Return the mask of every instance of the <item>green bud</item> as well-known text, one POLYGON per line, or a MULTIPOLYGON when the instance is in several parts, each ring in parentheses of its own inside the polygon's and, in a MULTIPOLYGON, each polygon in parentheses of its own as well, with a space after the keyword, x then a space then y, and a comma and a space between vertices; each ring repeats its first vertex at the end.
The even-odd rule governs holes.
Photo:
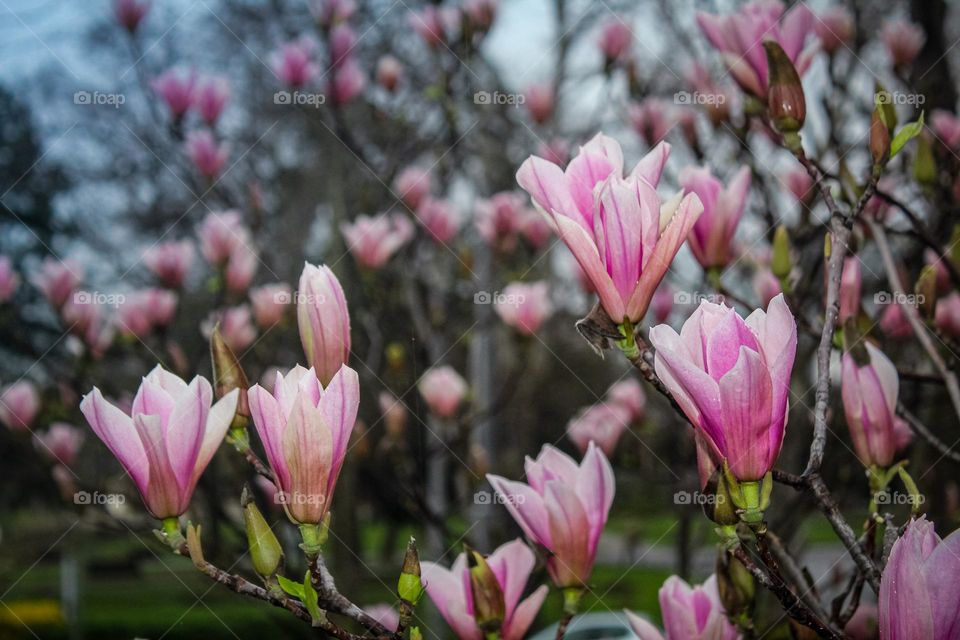
POLYGON ((245 486, 242 493, 241 502, 249 550, 255 571, 265 579, 275 576, 283 561, 283 555, 282 548, 276 536, 264 518, 250 494, 249 489, 245 486))
POLYGON ((740 520, 730 495, 730 491, 723 474, 719 468, 713 472, 703 492, 708 496, 712 496, 713 500, 705 500, 703 504, 703 510, 708 519, 719 525, 736 525, 740 520))
POLYGON ((871 116, 870 135, 869 145, 874 165, 878 166, 882 166, 886 164, 890 157, 890 130, 884 123, 881 118, 879 108, 875 108, 871 116))
POLYGON ((479 628, 486 634, 499 631, 505 617, 505 603, 503 591, 495 575, 483 555, 471 548, 465 547, 470 575, 470 583, 473 600, 474 612, 474 618, 479 628))
POLYGON ((247 395, 247 391, 250 386, 244 371, 234 353, 224 340, 217 325, 214 329, 210 339, 210 349, 215 393, 217 398, 221 398, 236 388, 238 393, 237 409, 230 427, 230 437, 242 451, 244 443, 249 449, 249 440, 246 434, 246 429, 250 419, 250 413, 247 395))
POLYGON ((782 281, 788 278, 792 270, 792 264, 790 243, 788 229, 783 225, 779 225, 775 232, 773 242, 771 262, 771 268, 773 275, 782 281))
POLYGON ((928 318, 933 318, 935 313, 937 298, 937 268, 933 265, 925 265, 921 271, 919 276, 915 284, 914 290, 919 310, 928 318))
POLYGON ((717 557, 716 569, 717 585, 721 602, 728 617, 732 623, 744 630, 744 625, 749 625, 755 606, 756 586, 753 576, 749 571, 737 558, 721 549, 717 557))
POLYGON ((784 135, 791 150, 799 150, 799 137, 794 142, 792 134, 796 134, 803 126, 805 118, 805 97, 799 75, 790 59, 779 44, 772 40, 766 40, 763 44, 766 53, 769 71, 769 86, 767 96, 767 106, 770 117, 777 131, 784 135))
POLYGON ((916 139, 915 155, 913 161, 913 174, 918 183, 925 185, 930 185, 935 183, 937 174, 936 165, 930 141, 924 136, 918 136, 916 139))
POLYGON ((398 581, 398 594, 401 599, 415 605, 422 599, 424 593, 424 589, 421 579, 421 573, 419 557, 415 539, 411 537, 408 543, 407 549, 404 558, 403 565, 400 577, 398 581))

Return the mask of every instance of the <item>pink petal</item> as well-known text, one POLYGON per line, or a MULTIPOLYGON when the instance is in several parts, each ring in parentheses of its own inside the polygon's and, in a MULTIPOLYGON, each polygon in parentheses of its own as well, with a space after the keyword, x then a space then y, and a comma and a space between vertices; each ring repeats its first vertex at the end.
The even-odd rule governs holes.
POLYGON ((224 396, 212 406, 208 414, 201 445, 196 461, 191 481, 191 487, 195 485, 199 477, 203 472, 220 446, 235 415, 239 396, 239 389, 234 389, 224 396))
POLYGON ((302 393, 295 403, 282 437, 282 451, 290 471, 290 498, 292 502, 287 505, 289 513, 297 522, 319 523, 329 508, 327 488, 332 464, 332 440, 330 427, 326 423, 322 412, 312 405, 309 398, 302 393))
POLYGON ((185 489, 190 486, 204 434, 208 413, 212 400, 212 390, 209 382, 204 378, 196 376, 185 391, 174 398, 176 403, 167 423, 161 423, 164 429, 165 449, 179 486, 185 489))
POLYGON ((642 178, 648 182, 651 186, 656 187, 658 184, 671 150, 671 146, 668 142, 661 141, 640 160, 631 172, 631 177, 637 177, 642 178))
MULTIPOLYGON (((290 487, 290 475, 283 453, 282 439, 287 422, 287 418, 281 411, 281 406, 275 397, 259 385, 255 385, 248 392, 248 400, 253 421, 257 432, 264 447, 268 462, 276 477, 279 491, 289 492, 290 487)), ((278 373, 278 384, 280 377, 278 373)))
POLYGON ((575 490, 559 481, 552 481, 547 484, 544 502, 547 511, 551 540, 550 550, 554 555, 550 558, 551 574, 558 587, 577 586, 589 579, 589 575, 592 568, 593 557, 589 550, 590 527, 584 508, 575 490))
POLYGON ((526 636, 527 632, 534 621, 549 591, 545 584, 536 589, 533 593, 520 603, 504 623, 502 628, 503 640, 523 640, 526 636))
POLYGON ((581 464, 580 471, 576 485, 576 490, 585 511, 590 527, 589 550, 594 553, 605 525, 613 502, 615 491, 615 480, 614 473, 610 464, 603 452, 591 441, 588 446, 587 452, 581 464))
POLYGON ((334 487, 344 460, 349 443, 350 436, 355 425, 359 406, 359 380, 356 371, 344 365, 332 379, 320 401, 319 408, 332 432, 333 463, 328 490, 328 494, 332 495, 334 487))
POLYGON ((543 210, 550 214, 558 214, 576 219, 586 229, 590 228, 587 224, 587 220, 582 217, 574 203, 564 172, 557 165, 537 156, 531 156, 521 166, 516 175, 517 182, 543 210))
POLYGON ((780 43, 785 52, 792 61, 796 61, 802 49, 807 36, 813 31, 815 16, 805 2, 799 2, 790 9, 782 18, 780 31, 781 31, 780 43))
POLYGON ((741 480, 760 480, 770 468, 779 452, 779 443, 770 442, 769 433, 771 425, 772 384, 761 354, 742 346, 736 365, 719 381, 725 441, 725 447, 721 449, 734 475, 741 480))
POLYGON ((633 632, 642 640, 664 640, 663 634, 647 620, 625 609, 625 611, 628 621, 633 632))
POLYGON ((84 396, 80 404, 80 409, 93 430, 118 460, 139 488, 141 493, 145 492, 150 477, 148 461, 141 441, 130 417, 113 405, 106 401, 98 388, 94 387, 91 393, 84 396))
POLYGON ((535 461, 528 456, 525 460, 524 469, 527 477, 527 481, 531 487, 541 494, 545 492, 546 482, 553 480, 560 480, 571 486, 576 483, 579 472, 579 466, 570 456, 551 445, 545 443, 535 461))
POLYGON ((504 505, 510 514, 531 541, 549 548, 551 541, 548 514, 541 495, 524 483, 507 480, 499 476, 488 474, 487 479, 496 492, 501 496, 504 505))
POLYGON ((583 271, 598 293, 603 308, 615 323, 621 323, 625 315, 624 302, 602 263, 594 238, 578 223, 561 215, 554 215, 554 221, 557 226, 559 235, 574 255, 583 271))
POLYGON ((157 416, 143 415, 134 416, 134 425, 142 443, 150 473, 149 483, 142 495, 146 507, 155 518, 160 519, 181 515, 186 509, 190 496, 184 494, 171 465, 166 448, 164 427, 157 416))
POLYGON ((487 558, 488 565, 496 576, 503 592, 506 611, 505 623, 509 620, 522 596, 531 573, 535 564, 535 555, 521 539, 516 539, 502 545, 487 558))
POLYGON ((480 640, 482 635, 473 618, 467 611, 464 591, 460 571, 451 571, 434 562, 424 561, 421 564, 421 578, 428 595, 447 623, 454 631, 457 637, 466 640, 480 640))

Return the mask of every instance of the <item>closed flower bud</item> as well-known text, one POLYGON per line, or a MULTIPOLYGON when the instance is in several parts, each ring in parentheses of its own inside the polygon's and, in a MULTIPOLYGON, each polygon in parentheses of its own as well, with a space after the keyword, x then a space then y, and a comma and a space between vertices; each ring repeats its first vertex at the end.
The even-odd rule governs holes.
POLYGON ((255 571, 265 579, 269 578, 275 575, 283 560, 282 548, 276 536, 253 500, 247 487, 244 488, 241 498, 241 503, 249 550, 255 571))
POLYGON ((771 270, 776 277, 782 281, 788 277, 792 269, 792 262, 790 252, 790 243, 788 231, 784 225, 779 225, 776 230, 773 241, 771 264, 771 270))
POLYGON ((417 605, 424 593, 424 587, 421 580, 421 567, 415 538, 410 538, 404 558, 403 565, 400 577, 398 581, 398 594, 401 599, 413 605, 417 605))
POLYGON ((474 617, 479 628, 486 633, 499 631, 505 616, 505 604, 504 595, 496 576, 481 553, 469 548, 465 548, 470 577, 470 585, 473 601, 474 617))
POLYGON ((879 110, 875 108, 871 116, 870 135, 870 149, 874 165, 881 166, 885 165, 889 159, 890 147, 890 131, 881 118, 879 110))
POLYGON ((779 44, 771 40, 763 42, 766 52, 770 76, 767 103, 770 117, 779 132, 785 134, 797 133, 802 127, 805 119, 805 98, 799 75, 790 59, 779 44))
POLYGON ((306 263, 300 278, 297 296, 297 313, 299 330, 302 344, 307 360, 323 385, 327 385, 349 358, 351 341, 350 332, 350 319, 344 292, 334 273, 326 266, 317 266, 306 263))
POLYGON ((928 264, 921 271, 915 285, 915 290, 916 298, 919 310, 928 318, 933 318, 935 313, 937 296, 938 273, 937 266, 928 264))
POLYGON ((249 421, 250 413, 247 395, 247 390, 250 386, 244 371, 231 348, 224 340, 217 325, 211 334, 210 345, 215 394, 218 399, 223 397, 236 388, 239 392, 236 414, 231 424, 231 429, 245 429, 249 421))
POLYGON ((753 576, 738 559, 724 551, 718 554, 716 569, 717 583, 720 600, 731 622, 749 619, 752 615, 755 601, 756 587, 753 576))

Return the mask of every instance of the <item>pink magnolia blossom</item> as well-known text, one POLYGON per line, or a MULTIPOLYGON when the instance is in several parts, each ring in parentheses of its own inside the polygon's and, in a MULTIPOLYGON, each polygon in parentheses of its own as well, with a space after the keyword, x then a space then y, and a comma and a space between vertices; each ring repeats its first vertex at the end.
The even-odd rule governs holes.
POLYGON ((839 296, 839 315, 838 320, 841 326, 849 319, 855 319, 859 315, 861 299, 862 279, 861 262, 857 255, 845 257, 840 283, 839 296))
POLYGON ((152 81, 152 87, 165 103, 175 121, 181 120, 193 104, 196 81, 196 73, 192 70, 173 68, 166 71, 152 81))
POLYGON ((525 105, 532 120, 538 124, 542 124, 548 121, 552 116, 554 109, 554 91, 552 86, 548 83, 531 85, 525 92, 525 105))
POLYGON ((955 292, 939 299, 937 302, 934 321, 937 328, 949 336, 955 338, 960 337, 960 294, 955 292))
POLYGON ((212 127, 217 122, 225 107, 230 97, 230 89, 227 80, 221 77, 210 77, 201 81, 195 91, 193 98, 193 107, 207 125, 212 127))
POLYGON ((497 193, 487 199, 477 201, 475 207, 475 225, 483 240, 493 249, 508 253, 515 248, 518 233, 524 220, 525 213, 525 198, 519 193, 511 191, 497 193))
POLYGON ((433 414, 439 418, 446 419, 454 416, 468 392, 469 388, 467 383, 454 368, 448 365, 430 367, 423 375, 418 383, 418 389, 433 414))
POLYGON ((151 318, 148 298, 136 291, 136 293, 126 296, 118 307, 117 319, 118 327, 123 335, 138 338, 142 340, 148 336, 154 328, 151 318))
POLYGON ((555 585, 560 588, 585 586, 591 575, 598 544, 609 514, 615 491, 615 481, 612 468, 601 450, 591 443, 580 465, 563 452, 549 445, 543 447, 536 460, 527 457, 525 464, 527 483, 512 481, 493 475, 487 476, 489 482, 501 497, 508 511, 530 540, 548 550, 547 569, 555 585))
POLYGON ((707 68, 701 64, 696 62, 689 67, 684 76, 687 81, 695 91, 706 97, 702 105, 706 109, 712 123, 716 125, 729 120, 734 96, 715 82, 707 68))
POLYGON ((148 312, 151 323, 157 327, 164 327, 170 324, 173 320, 176 314, 179 299, 178 295, 174 292, 158 288, 148 288, 138 293, 146 299, 148 307, 148 312))
POLYGON ((364 612, 391 632, 395 632, 399 625, 400 617, 398 611, 391 605, 384 602, 364 607, 364 612))
POLYGON ((804 206, 809 206, 816 193, 814 182, 806 170, 801 165, 795 165, 789 170, 781 174, 779 178, 781 182, 795 199, 799 203, 804 206))
POLYGON ((63 422, 53 422, 46 432, 34 434, 35 447, 38 451, 52 461, 69 467, 73 465, 75 461, 80 448, 85 440, 85 435, 83 431, 74 425, 63 422))
POLYGON ((256 340, 257 332, 252 320, 251 309, 247 304, 228 308, 220 312, 214 312, 203 324, 201 328, 202 333, 208 340, 215 326, 219 321, 219 330, 225 342, 235 353, 240 354, 256 340))
POLYGON ((351 342, 349 313, 345 296, 339 281, 330 268, 324 265, 318 266, 305 263, 299 282, 299 289, 297 293, 297 314, 300 337, 306 359, 323 384, 328 384, 334 376, 349 360, 351 342))
POLYGON ((798 3, 785 13, 783 4, 777 0, 760 0, 746 3, 733 15, 719 16, 701 12, 697 12, 697 22, 710 43, 719 51, 724 63, 733 77, 744 90, 762 99, 766 98, 768 83, 768 71, 766 54, 761 42, 765 39, 772 39, 780 44, 801 76, 808 69, 818 48, 815 40, 805 47, 807 36, 813 32, 815 17, 805 2, 798 3))
POLYGON ((411 240, 415 232, 413 225, 407 216, 399 213, 389 214, 385 213, 374 216, 361 215, 356 217, 352 223, 343 223, 340 228, 350 252, 361 266, 370 269, 381 269, 392 256, 411 240))
POLYGON ((278 373, 272 394, 256 384, 248 392, 251 414, 258 434, 262 442, 288 516, 297 523, 316 524, 322 522, 329 509, 357 415, 359 404, 359 380, 356 372, 344 365, 324 389, 313 369, 308 370, 298 365, 285 376, 278 373))
MULTIPOLYGON (((543 603, 548 591, 547 585, 541 585, 526 598, 522 599, 528 581, 535 565, 535 554, 521 540, 517 539, 500 546, 486 560, 503 594, 505 609, 498 637, 504 640, 523 640, 543 603)), ((460 553, 449 570, 435 562, 424 561, 421 565, 422 577, 427 593, 459 640, 483 640, 485 635, 474 620, 474 602, 466 553, 460 553)))
POLYGON ((282 282, 267 284, 250 290, 249 295, 253 316, 258 326, 264 329, 270 328, 282 321, 292 301, 292 291, 289 284, 282 282))
POLYGON ((237 244, 231 253, 226 265, 224 274, 226 287, 231 292, 242 293, 247 290, 260 264, 259 258, 255 250, 247 244, 237 244))
POLYGON ((898 432, 909 430, 895 414, 899 390, 899 379, 895 365, 884 354, 870 342, 864 342, 863 357, 847 352, 842 356, 841 379, 841 393, 846 420, 857 456, 865 466, 890 467, 898 447, 898 432), (866 358, 862 363, 857 358, 866 358))
POLYGON ((469 23, 470 28, 477 31, 484 32, 488 31, 494 22, 498 8, 499 0, 463 0, 461 7, 464 16, 469 23))
POLYGON ((333 77, 330 86, 331 98, 336 105, 346 105, 361 94, 366 87, 366 78, 355 58, 349 57, 333 70, 333 77))
POLYGON ((400 199, 412 210, 417 209, 423 200, 430 195, 432 184, 432 171, 416 166, 409 166, 402 170, 395 179, 393 187, 400 199))
POLYGON ((158 365, 143 379, 133 402, 130 415, 108 402, 97 387, 83 397, 80 408, 95 433, 114 455, 137 486, 147 509, 157 520, 179 516, 187 510, 196 484, 222 441, 235 413, 239 391, 234 389, 214 404, 211 384, 199 375, 188 383, 158 365))
POLYGON ((225 142, 218 144, 213 134, 207 130, 196 130, 187 134, 185 145, 186 152, 199 174, 205 178, 210 179, 216 178, 221 172, 229 156, 230 144, 225 142))
POLYGON ((135 33, 143 19, 150 9, 151 3, 147 0, 114 0, 114 16, 117 23, 131 34, 135 33))
POLYGON ((285 43, 274 55, 272 65, 274 73, 281 83, 290 88, 299 89, 308 84, 317 74, 319 68, 313 60, 314 54, 314 46, 312 42, 305 39, 285 43))
POLYGON ((598 446, 607 457, 612 456, 622 435, 628 428, 630 421, 630 413, 628 409, 618 403, 611 402, 593 405, 580 411, 567 425, 566 434, 583 455, 587 452, 591 444, 598 446))
POLYGON ((378 61, 376 69, 376 79, 379 85, 387 91, 392 93, 396 90, 404 76, 404 67, 398 59, 391 55, 384 55, 378 61))
POLYGON ((695 193, 662 202, 655 189, 669 152, 669 145, 661 143, 643 158, 627 177, 623 177, 623 156, 618 142, 598 133, 564 169, 535 156, 527 159, 517 173, 517 181, 531 196, 535 204, 550 215, 560 235, 597 291, 604 310, 617 325, 625 320, 636 322, 645 314, 654 292, 703 208, 695 193))
POLYGON ((431 48, 438 48, 445 43, 447 36, 446 18, 442 9, 432 4, 424 7, 420 11, 410 13, 409 24, 427 46, 431 48))
POLYGON ((378 403, 386 428, 387 433, 396 436, 401 435, 405 430, 408 419, 409 413, 403 402, 392 393, 388 391, 382 391, 378 397, 378 403))
POLYGON ((461 220, 457 210, 449 201, 428 196, 422 200, 415 211, 415 215, 431 237, 438 242, 446 244, 452 241, 460 228, 461 220))
POLYGON ((598 40, 598 46, 605 58, 607 64, 624 59, 629 55, 633 37, 633 33, 623 17, 614 16, 602 27, 598 40))
POLYGON ((900 67, 910 65, 914 60, 926 41, 926 35, 920 26, 904 20, 885 21, 880 31, 880 37, 886 47, 894 66, 900 67))
POLYGON ((525 207, 519 211, 519 219, 518 224, 520 234, 533 250, 541 250, 554 233, 549 219, 539 211, 533 208, 525 207))
POLYGON ((735 174, 726 188, 707 168, 687 167, 681 172, 680 183, 686 193, 695 193, 703 205, 704 211, 694 225, 688 238, 688 244, 695 257, 704 269, 724 267, 729 263, 732 251, 733 238, 738 224, 743 214, 749 193, 751 178, 750 168, 745 166, 735 174))
POLYGON ((505 324, 513 328, 520 334, 529 336, 536 334, 545 320, 552 314, 553 308, 549 295, 549 286, 547 282, 542 281, 531 283, 515 282, 507 285, 496 299, 495 310, 505 324))
POLYGON ((705 640, 734 640, 740 636, 737 628, 729 622, 720 599, 716 576, 712 575, 701 585, 692 586, 674 574, 665 581, 659 592, 660 607, 665 629, 665 635, 646 620, 629 611, 625 611, 632 630, 642 640, 705 640))
POLYGON ((60 309, 61 319, 74 336, 78 337, 94 357, 99 358, 109 348, 114 336, 114 330, 104 312, 104 305, 99 303, 91 292, 77 291, 70 298, 60 309))
POLYGON ((640 382, 634 378, 627 378, 612 385, 606 393, 606 401, 620 406, 627 410, 630 421, 635 422, 641 421, 645 415, 646 403, 646 395, 640 382))
POLYGON ((20 380, 5 387, 0 394, 0 421, 11 430, 30 430, 40 410, 40 396, 35 385, 27 380, 20 380))
POLYGON ((157 244, 148 249, 144 255, 144 263, 151 272, 157 276, 163 285, 170 288, 177 289, 181 287, 192 265, 195 253, 193 243, 185 239, 180 241, 173 241, 157 244))
POLYGON ((561 138, 554 138, 547 141, 539 141, 536 154, 537 155, 557 165, 564 164, 569 160, 569 145, 567 141, 561 138))
POLYGON ((19 286, 21 279, 14 269, 10 258, 7 256, 0 255, 0 304, 8 302, 19 286))
POLYGON ((225 263, 239 247, 250 243, 250 232, 243 224, 240 212, 233 210, 207 213, 198 230, 200 238, 201 252, 206 260, 213 266, 219 267, 225 263))
POLYGON ((853 43, 855 35, 855 25, 853 16, 845 7, 839 6, 828 7, 824 13, 816 17, 814 24, 815 32, 820 42, 822 49, 831 55, 842 47, 853 43))
POLYGON ((673 310, 675 294, 672 287, 666 282, 662 282, 655 292, 652 299, 650 307, 653 313, 653 319, 655 324, 661 324, 666 322, 673 310))
POLYGON ((329 46, 331 65, 336 67, 345 62, 357 44, 357 36, 353 29, 346 23, 340 23, 333 28, 330 32, 329 39, 329 46))
POLYGON ((950 149, 960 149, 960 118, 948 111, 940 109, 935 109, 931 114, 929 127, 940 143, 950 149))
POLYGON ((83 268, 79 263, 71 259, 61 260, 51 256, 44 259, 38 272, 32 276, 31 281, 41 292, 55 309, 60 309, 70 299, 83 277, 83 268))
MULTIPOLYGON (((883 311, 879 322, 880 328, 887 337, 898 340, 905 339, 913 335, 913 331, 902 309, 899 304, 890 304, 883 311)), ((943 304, 943 300, 938 302, 938 306, 943 304)), ((960 312, 960 308, 956 311, 960 312)))
POLYGON ((760 301, 762 307, 767 307, 772 299, 783 292, 780 281, 772 272, 768 267, 758 267, 754 273, 753 280, 753 286, 755 294, 760 301))
POLYGON ((315 18, 321 26, 334 26, 350 19, 356 11, 356 4, 354 0, 312 0, 309 6, 315 18))
POLYGON ((758 481, 771 469, 779 454, 785 431, 791 371, 796 353, 797 335, 795 320, 781 294, 772 300, 766 311, 757 309, 744 321, 734 309, 704 301, 684 324, 679 335, 666 324, 650 329, 650 341, 656 347, 655 370, 693 425, 706 436, 706 442, 715 449, 716 457, 726 460, 735 477, 742 481, 758 481))
POLYGON ((673 106, 661 98, 653 97, 648 97, 637 103, 629 103, 628 108, 628 117, 633 128, 647 144, 652 146, 662 142, 676 123, 673 106))
POLYGON ((894 544, 887 563, 881 576, 878 604, 880 636, 881 640, 945 640, 960 637, 960 582, 955 578, 960 572, 960 531, 956 531, 943 540, 935 533, 933 524, 924 517, 909 522, 905 532, 894 544))

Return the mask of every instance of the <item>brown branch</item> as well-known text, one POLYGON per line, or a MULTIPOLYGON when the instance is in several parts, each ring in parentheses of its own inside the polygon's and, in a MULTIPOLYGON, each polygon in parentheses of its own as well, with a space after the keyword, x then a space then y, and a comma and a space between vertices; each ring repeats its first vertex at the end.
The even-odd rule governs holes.
POLYGON ((906 407, 898 403, 897 408, 897 415, 901 417, 906 422, 913 432, 921 437, 936 449, 944 456, 956 462, 960 462, 960 452, 955 451, 948 445, 941 440, 924 424, 915 416, 906 409, 906 407))
POLYGON ((325 565, 322 555, 320 555, 310 564, 311 583, 317 592, 319 601, 322 607, 350 618, 380 637, 389 638, 397 637, 390 631, 343 595, 337 590, 334 579, 325 565))

